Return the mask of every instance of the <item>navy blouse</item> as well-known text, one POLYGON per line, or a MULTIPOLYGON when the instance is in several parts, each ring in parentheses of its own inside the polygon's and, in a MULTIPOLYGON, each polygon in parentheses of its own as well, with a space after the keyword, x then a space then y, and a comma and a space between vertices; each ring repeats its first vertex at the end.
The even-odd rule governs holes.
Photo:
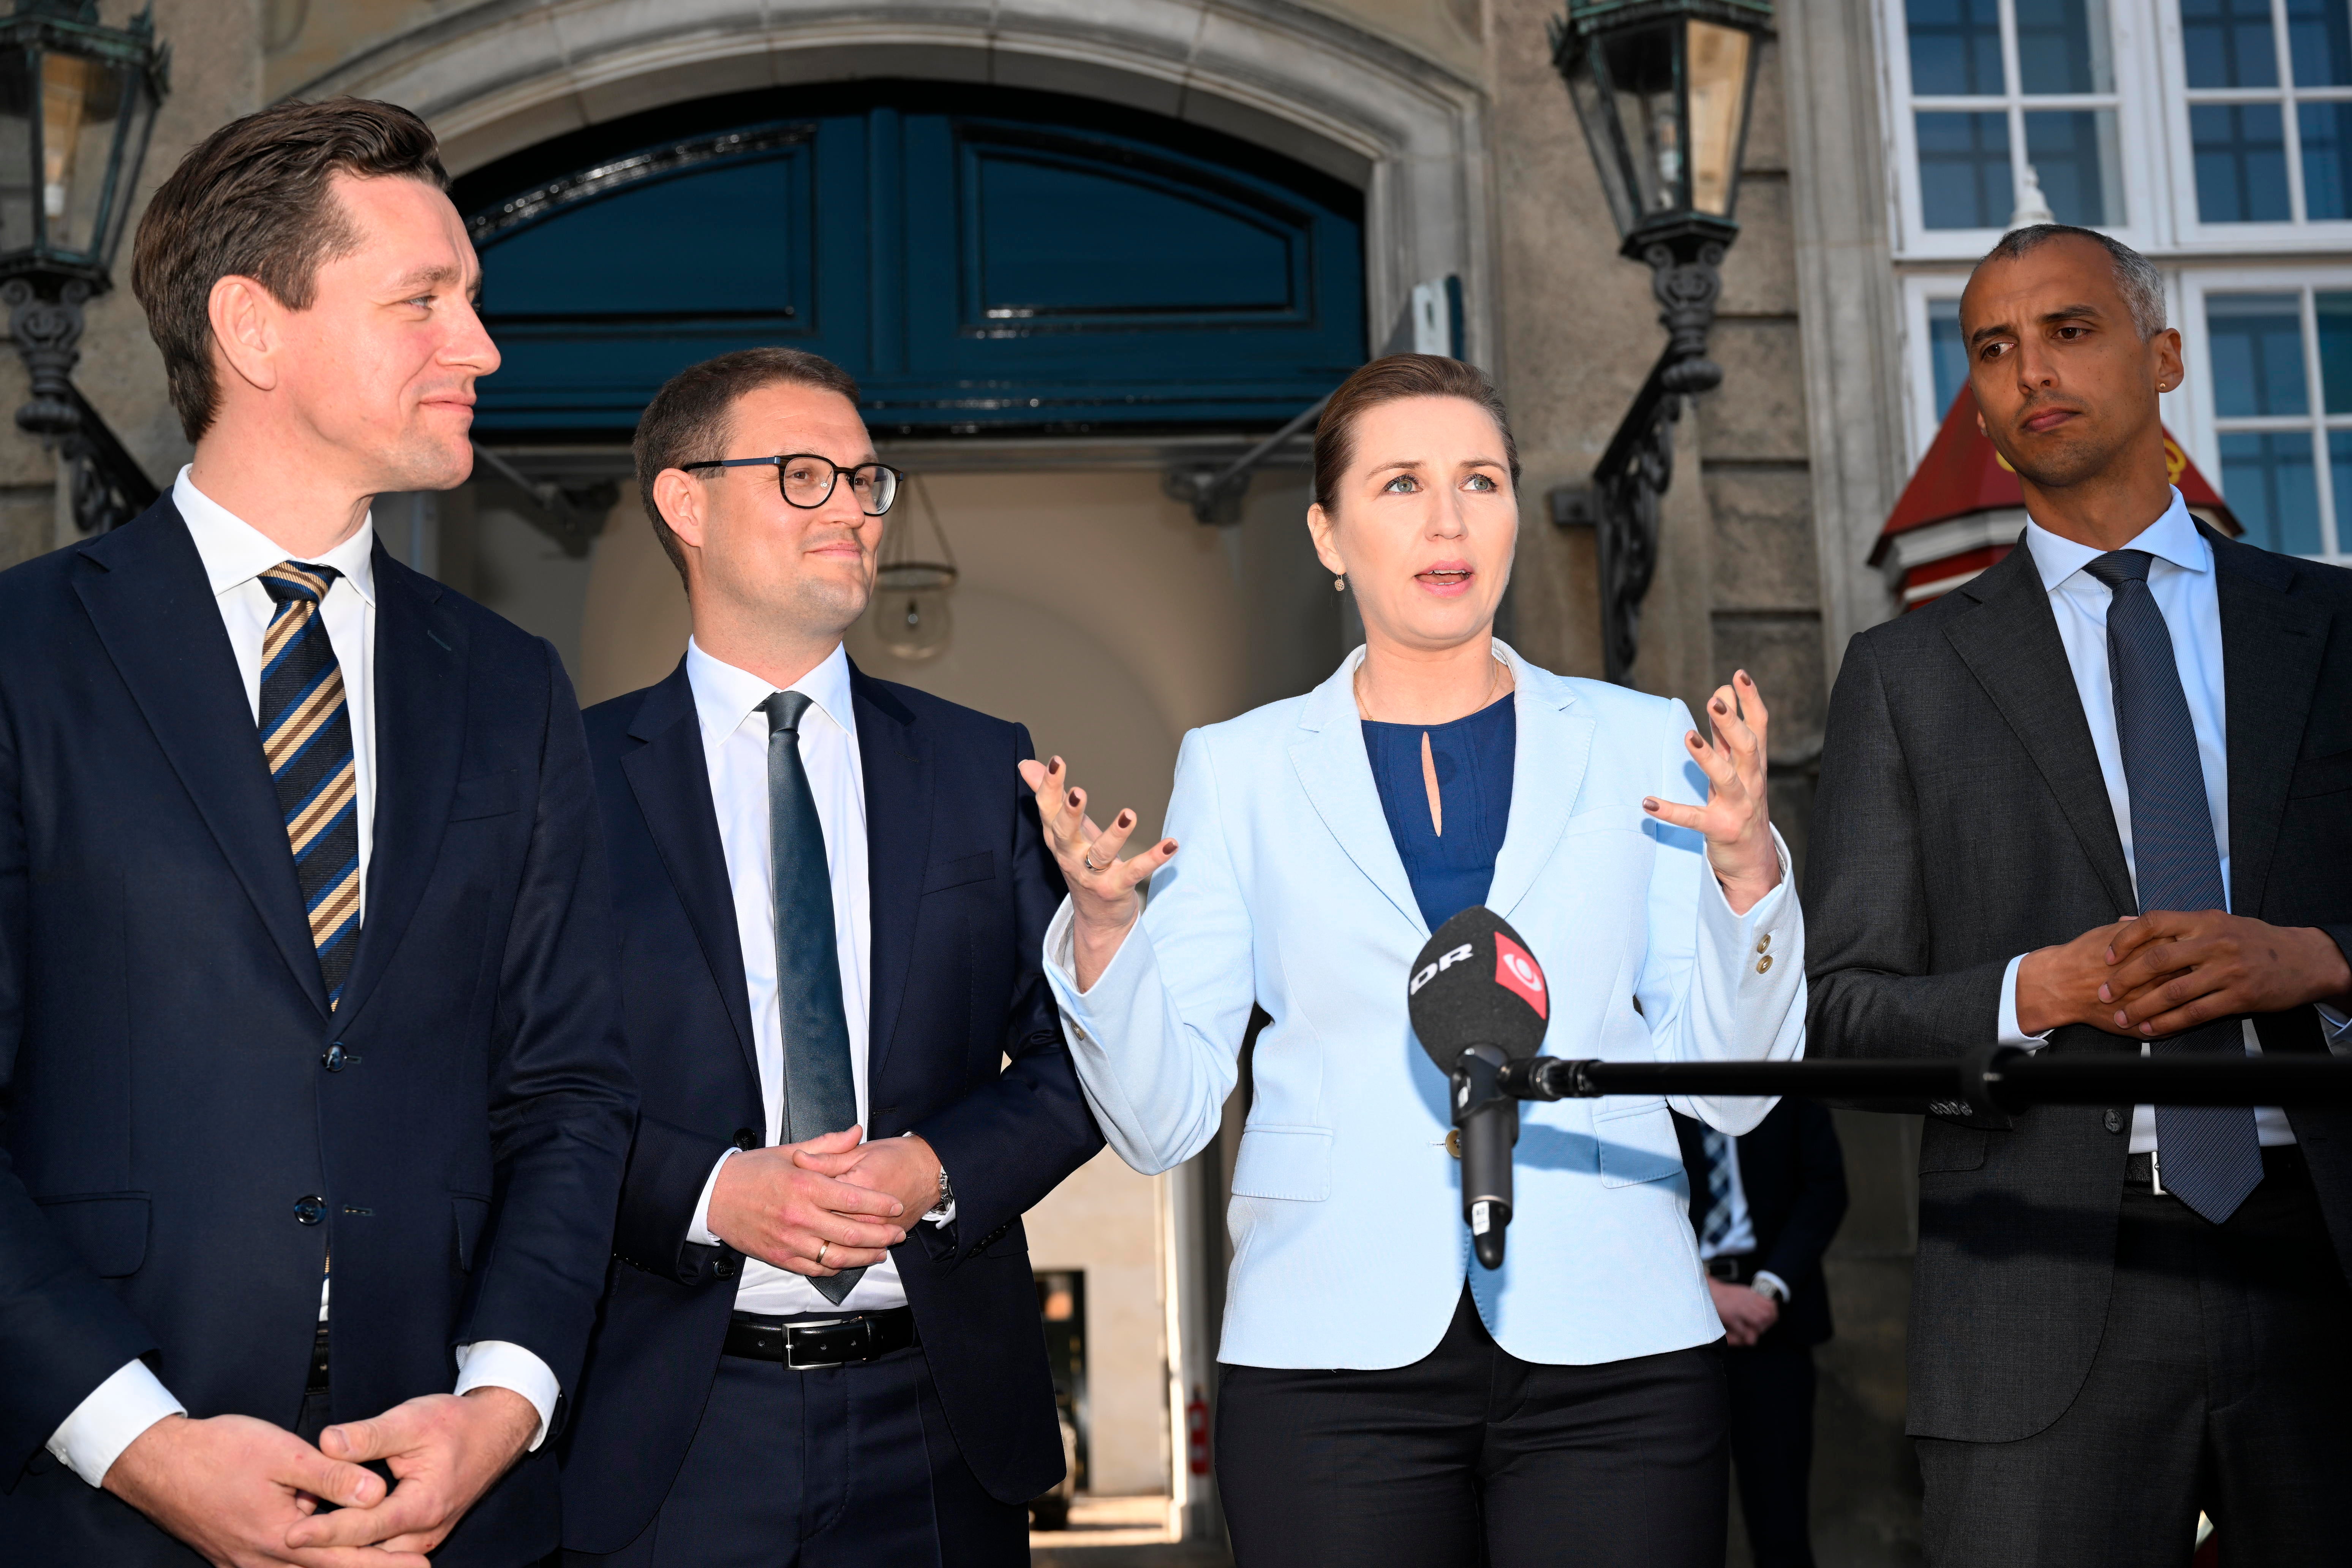
POLYGON ((1505 837, 1511 803, 1516 747, 1515 698, 1507 695, 1474 714, 1448 723, 1430 726, 1363 721, 1361 725, 1370 766, 1390 829, 1421 910, 1432 932, 1461 910, 1486 901, 1496 858, 1505 837), (1428 736, 1441 797, 1444 830, 1441 837, 1432 823, 1422 757, 1423 736, 1428 736))

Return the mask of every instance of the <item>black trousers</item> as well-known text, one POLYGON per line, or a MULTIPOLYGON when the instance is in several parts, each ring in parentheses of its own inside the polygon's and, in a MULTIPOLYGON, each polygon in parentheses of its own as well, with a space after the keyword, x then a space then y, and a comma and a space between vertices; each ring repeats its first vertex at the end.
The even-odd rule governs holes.
POLYGON ((1810 1542, 1808 1507, 1816 1377, 1811 1348, 1803 1344, 1774 1345, 1769 1339, 1762 1345, 1725 1349, 1723 1359, 1728 1391, 1730 1447, 1742 1516, 1756 1568, 1815 1568, 1810 1542))
POLYGON ((614 1554, 562 1553, 564 1568, 1024 1568, 1028 1562, 1026 1507, 1002 1503, 987 1493, 964 1461, 944 1419, 923 1350, 915 1346, 854 1366, 798 1371, 772 1363, 721 1356, 699 1427, 662 1508, 638 1540, 614 1554))
POLYGON ((2017 1443, 1983 1444, 1920 1438, 1927 1562, 1936 1568, 2187 1568, 2200 1508, 2213 1517, 2227 1568, 2310 1568, 2352 1563, 2352 1299, 2308 1182, 2266 1180, 2224 1226, 2212 1226, 2175 1199, 2128 1187, 2123 1199, 2114 1283, 2103 1337, 2081 1392, 2053 1426, 2017 1443))
POLYGON ((1223 1366, 1216 1470, 1239 1568, 1546 1568, 1571 1561, 1583 1568, 1721 1568, 1725 1549, 1727 1495, 1725 1379, 1717 1344, 1584 1367, 1525 1363, 1498 1348, 1465 1291, 1443 1342, 1427 1358, 1396 1370, 1287 1370, 1223 1366))

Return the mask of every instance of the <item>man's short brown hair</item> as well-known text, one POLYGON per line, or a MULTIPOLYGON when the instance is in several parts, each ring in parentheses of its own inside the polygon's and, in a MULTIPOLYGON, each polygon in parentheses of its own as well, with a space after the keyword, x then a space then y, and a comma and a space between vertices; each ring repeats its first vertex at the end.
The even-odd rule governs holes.
POLYGON ((320 265, 351 252, 360 238, 329 186, 338 171, 362 178, 414 176, 446 191, 448 184, 433 132, 413 112, 390 103, 346 98, 322 102, 288 101, 229 122, 190 151, 157 191, 139 224, 131 281, 164 360, 171 399, 189 441, 199 440, 215 420, 218 396, 209 314, 210 290, 224 277, 252 277, 281 303, 297 311, 310 307, 320 265))
POLYGON ((856 406, 861 395, 854 378, 837 364, 813 353, 786 347, 761 347, 731 352, 691 366, 672 377, 653 398, 639 419, 634 444, 635 463, 644 507, 656 537, 683 581, 687 575, 683 547, 663 516, 655 498, 655 481, 666 469, 724 458, 732 407, 743 396, 772 384, 798 384, 835 392, 856 406))

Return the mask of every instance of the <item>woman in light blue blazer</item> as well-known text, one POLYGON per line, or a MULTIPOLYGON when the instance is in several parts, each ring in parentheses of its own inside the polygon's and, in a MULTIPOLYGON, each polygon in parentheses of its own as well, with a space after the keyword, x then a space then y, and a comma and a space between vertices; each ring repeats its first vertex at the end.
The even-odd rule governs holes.
MULTIPOLYGON (((1365 366, 1335 395, 1318 428, 1310 528, 1321 560, 1359 599, 1367 641, 1317 690, 1190 733, 1181 747, 1164 840, 1122 861, 1131 811, 1098 828, 1063 761, 1023 764, 1072 890, 1047 936, 1046 961, 1084 1086, 1112 1145, 1139 1172, 1163 1172, 1208 1146, 1218 1130, 1254 1002, 1266 1010, 1228 1222, 1234 1247, 1223 1342, 1218 1473, 1239 1563, 1441 1568, 1567 1563, 1666 1568, 1722 1563, 1727 1491, 1721 1334, 1686 1216, 1687 1189, 1666 1100, 1643 1097, 1524 1106, 1508 1262, 1493 1273, 1473 1264, 1448 1133, 1447 1084, 1414 1039, 1405 1008, 1408 971, 1434 927, 1477 902, 1511 921, 1549 976, 1549 1054, 1610 1059, 1789 1059, 1802 1053, 1802 920, 1764 796, 1766 709, 1744 671, 1712 697, 1706 739, 1680 702, 1536 668, 1491 635, 1516 542, 1517 455, 1492 385, 1460 361, 1401 354, 1365 366)), ((1675 1107, 1729 1133, 1753 1127, 1769 1101, 1688 1100, 1675 1107)))

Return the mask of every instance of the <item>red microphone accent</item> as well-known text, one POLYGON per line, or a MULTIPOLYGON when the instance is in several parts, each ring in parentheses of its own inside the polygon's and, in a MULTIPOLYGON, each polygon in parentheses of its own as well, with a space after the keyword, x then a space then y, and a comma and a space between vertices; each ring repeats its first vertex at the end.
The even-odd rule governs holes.
POLYGON ((1531 1006, 1540 1017, 1548 1019, 1548 997, 1545 980, 1540 968, 1527 951, 1508 936, 1497 931, 1495 938, 1496 950, 1496 983, 1517 994, 1531 1006))

